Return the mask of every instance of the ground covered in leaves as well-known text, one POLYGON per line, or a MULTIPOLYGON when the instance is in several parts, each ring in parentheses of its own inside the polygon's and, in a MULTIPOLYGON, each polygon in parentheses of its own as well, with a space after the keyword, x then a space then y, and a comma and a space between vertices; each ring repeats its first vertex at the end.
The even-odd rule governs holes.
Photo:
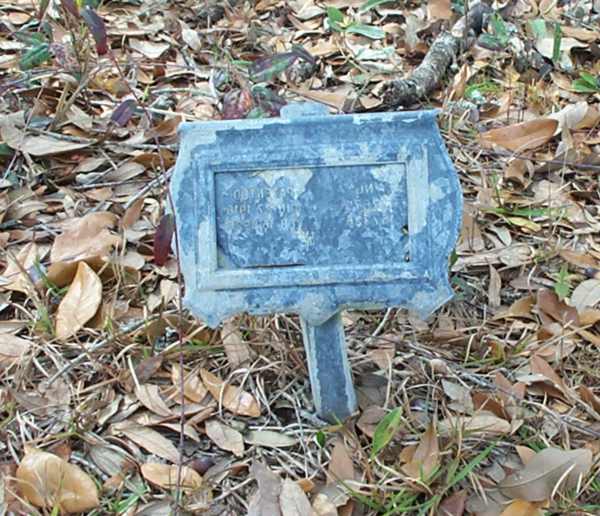
POLYGON ((182 285, 169 245, 171 225, 165 188, 177 153, 176 128, 181 121, 274 116, 289 101, 305 98, 328 104, 333 112, 390 109, 383 103, 386 81, 410 75, 437 36, 470 7, 461 1, 273 0, 225 2, 177 1, 11 0, 0 3, 0 329, 0 514, 245 514, 269 516, 407 514, 517 516, 551 514, 600 514, 600 394, 598 361, 600 341, 600 222, 598 177, 600 170, 600 5, 597 1, 498 1, 475 44, 465 33, 465 48, 434 95, 412 108, 441 107, 440 126, 464 188, 463 230, 450 266, 456 297, 427 322, 400 311, 344 313, 351 365, 359 397, 359 413, 341 426, 325 426, 314 415, 298 320, 292 316, 236 317, 214 331, 179 308, 182 285))

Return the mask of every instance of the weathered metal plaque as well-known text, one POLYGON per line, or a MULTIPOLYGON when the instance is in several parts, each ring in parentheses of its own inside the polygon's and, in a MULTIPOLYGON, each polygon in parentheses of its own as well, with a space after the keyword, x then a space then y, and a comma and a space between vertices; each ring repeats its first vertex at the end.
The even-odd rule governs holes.
POLYGON ((235 313, 266 314, 276 312, 293 312, 301 315, 317 410, 327 418, 346 416, 351 410, 354 396, 345 354, 339 311, 343 308, 380 308, 400 305, 426 316, 452 297, 447 275, 447 261, 459 231, 462 200, 458 179, 444 148, 432 111, 330 116, 323 105, 296 104, 285 107, 281 118, 181 124, 181 149, 171 184, 188 308, 213 327, 235 313), (324 390, 338 392, 331 401, 323 400, 324 390), (338 374, 342 380, 334 385, 328 377, 338 374), (317 372, 326 365, 328 374, 317 372))

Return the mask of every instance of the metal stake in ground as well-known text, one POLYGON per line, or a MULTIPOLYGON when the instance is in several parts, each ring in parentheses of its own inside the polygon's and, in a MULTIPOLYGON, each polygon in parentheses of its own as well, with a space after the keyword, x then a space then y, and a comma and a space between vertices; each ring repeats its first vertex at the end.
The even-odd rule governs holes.
POLYGON ((301 318, 301 323, 311 385, 316 411, 323 418, 332 422, 342 421, 354 413, 357 408, 356 398, 347 353, 343 326, 340 313, 336 314, 322 324, 315 326, 301 318))

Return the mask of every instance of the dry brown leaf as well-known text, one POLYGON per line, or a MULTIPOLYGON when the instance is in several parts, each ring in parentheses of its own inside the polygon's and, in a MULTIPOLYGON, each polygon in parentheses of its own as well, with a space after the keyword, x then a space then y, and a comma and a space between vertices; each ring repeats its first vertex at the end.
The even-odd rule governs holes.
POLYGON ((530 360, 530 367, 532 374, 538 374, 543 376, 564 394, 567 394, 568 388, 563 381, 547 362, 544 359, 537 355, 533 355, 530 360))
POLYGON ((243 457, 245 448, 243 437, 241 433, 234 429, 214 419, 206 421, 205 426, 207 436, 221 449, 232 452, 236 457, 243 457))
POLYGON ((178 127, 182 120, 182 116, 176 116, 172 117, 166 118, 155 126, 145 133, 146 138, 150 139, 154 137, 165 137, 175 135, 178 127))
POLYGON ((24 355, 28 352, 31 347, 32 343, 29 341, 11 334, 0 333, 0 368, 8 367, 21 361, 24 355))
POLYGON ((387 371, 390 367, 393 361, 395 354, 395 347, 392 343, 387 343, 379 346, 374 349, 370 350, 368 353, 369 358, 381 369, 387 371))
POLYGON ((550 118, 542 118, 488 131, 480 135, 480 141, 484 147, 492 147, 494 144, 514 152, 521 152, 527 150, 536 148, 548 142, 553 137, 558 126, 558 121, 550 118))
POLYGON ((221 339, 223 343, 226 355, 231 367, 235 368, 242 364, 250 361, 251 359, 250 351, 247 344, 244 341, 238 325, 235 318, 224 322, 221 332, 221 339))
POLYGON ((444 499, 440 505, 437 512, 436 516, 462 516, 464 513, 466 504, 467 496, 467 490, 461 490, 454 493, 450 496, 444 499))
POLYGON ((130 48, 139 52, 145 56, 150 59, 158 59, 165 51, 169 49, 170 45, 167 43, 157 43, 146 40, 130 39, 129 42, 129 46, 130 48))
POLYGON ((202 41, 196 31, 191 29, 186 23, 180 20, 179 23, 181 27, 181 33, 183 41, 194 51, 199 52, 204 48, 202 41))
POLYGON ((466 208, 463 212, 463 218, 460 238, 458 246, 459 250, 467 252, 470 251, 475 252, 485 250, 485 242, 482 235, 480 227, 474 216, 473 217, 466 208))
POLYGON ((579 322, 577 311, 576 309, 559 300, 555 292, 548 289, 539 289, 537 296, 537 308, 542 311, 557 321, 564 325, 568 324, 578 326, 579 322))
POLYGON ((590 326, 600 322, 600 309, 586 309, 578 315, 579 317, 581 326, 590 326))
POLYGON ((327 495, 322 493, 318 493, 313 500, 312 507, 317 516, 338 516, 338 510, 336 505, 331 501, 327 495))
POLYGON ((357 421, 357 426, 365 435, 371 439, 373 438, 378 423, 389 413, 381 407, 373 405, 365 409, 357 421))
POLYGON ((160 368, 162 364, 163 360, 163 355, 159 354, 144 359, 136 365, 134 370, 137 380, 141 383, 145 383, 149 381, 160 368))
POLYGON ((138 399, 147 409, 156 414, 163 417, 169 417, 173 415, 173 413, 162 398, 160 391, 157 385, 149 384, 140 384, 142 385, 136 386, 135 393, 138 399))
POLYGON ((484 434, 507 434, 511 432, 511 423, 491 413, 482 412, 471 416, 458 416, 450 417, 442 421, 438 425, 438 432, 440 436, 446 436, 458 431, 463 433, 484 434))
POLYGON ((126 230, 135 224, 139 218, 142 212, 144 205, 144 197, 141 197, 134 202, 125 212, 121 221, 121 227, 126 230))
POLYGON ((554 134, 558 134, 567 129, 572 130, 590 128, 594 127, 600 120, 600 114, 595 108, 584 101, 582 101, 568 105, 556 113, 552 114, 548 117, 557 120, 559 124, 554 134))
POLYGON ((138 467, 134 459, 130 456, 121 448, 114 445, 105 444, 96 444, 89 447, 89 455, 93 462, 97 466, 106 474, 110 476, 114 476, 120 473, 134 470, 138 467))
POLYGON ((585 476, 591 468, 592 462, 592 452, 587 449, 581 449, 568 451, 556 448, 547 448, 537 453, 527 464, 523 469, 512 474, 498 484, 501 493, 513 499, 520 499, 531 502, 541 502, 550 498, 557 488, 560 481, 560 487, 571 488, 576 486, 581 476, 585 476))
POLYGON ((290 90, 299 95, 306 98, 335 108, 339 111, 343 111, 345 106, 348 101, 349 97, 353 90, 352 86, 344 85, 333 91, 317 90, 311 90, 304 88, 299 88, 289 87, 290 90))
POLYGON ((113 227, 117 221, 117 216, 108 212, 94 212, 80 218, 73 219, 67 229, 55 239, 51 252, 50 258, 53 264, 60 262, 70 262, 108 255, 113 247, 120 243, 119 237, 111 233, 108 228, 113 227))
POLYGON ((10 147, 18 151, 35 156, 45 156, 78 150, 84 148, 88 147, 94 142, 78 142, 59 139, 50 135, 29 135, 8 122, 2 121, 0 124, 0 135, 6 144, 10 147))
POLYGON ((574 265, 583 268, 589 268, 587 267, 596 268, 600 266, 598 261, 588 254, 582 253, 577 252, 566 249, 562 249, 559 254, 560 254, 561 258, 574 265))
POLYGON ((429 0, 427 3, 427 16, 428 20, 434 21, 440 19, 449 19, 452 17, 451 0, 429 0))
POLYGON ((524 501, 526 500, 515 500, 502 512, 500 516, 543 516, 544 512, 540 509, 540 504, 524 501))
POLYGON ((564 34, 566 36, 574 38, 584 42, 591 42, 600 39, 600 31, 596 31, 587 29, 582 27, 565 25, 561 26, 561 30, 564 34))
POLYGON ((515 448, 524 465, 527 465, 536 454, 536 452, 530 448, 525 446, 517 445, 516 444, 515 448))
POLYGON ((47 252, 47 248, 40 249, 35 242, 31 242, 22 247, 16 255, 6 252, 7 266, 1 278, 0 286, 8 290, 18 291, 26 294, 30 293, 35 282, 35 277, 33 270, 35 264, 42 260, 47 252))
POLYGON ((259 430, 255 431, 250 431, 244 435, 244 441, 249 444, 273 448, 280 448, 292 446, 298 443, 297 439, 280 432, 268 430, 259 430))
MULTIPOLYGON (((552 59, 555 49, 555 39, 552 34, 536 39, 535 46, 541 55, 549 59, 552 59)), ((573 48, 585 48, 589 46, 585 43, 581 43, 575 39, 563 36, 560 40, 560 50, 562 58, 562 62, 569 61, 569 54, 573 48)), ((548 0, 547 4, 552 4, 548 0)))
POLYGON ((340 439, 338 439, 335 444, 331 453, 331 459, 328 468, 328 472, 327 483, 342 482, 355 479, 355 473, 352 459, 344 442, 340 439))
POLYGON ((413 457, 418 445, 414 444, 407 446, 403 448, 398 457, 399 461, 402 463, 407 463, 411 461, 413 457))
POLYGON ((289 479, 284 479, 281 486, 281 491, 279 499, 282 516, 315 516, 307 496, 298 484, 289 479))
MULTIPOLYGON (((205 398, 208 393, 208 391, 200 379, 196 372, 191 372, 184 375, 184 396, 188 399, 196 403, 200 403, 205 398)), ((171 372, 171 376, 172 382, 177 392, 177 396, 180 397, 181 377, 181 370, 179 364, 173 364, 171 372)))
MULTIPOLYGON (((578 390, 581 398, 584 401, 590 406, 600 415, 600 399, 596 396, 592 390, 585 386, 581 385, 578 390)), ((0 351, 0 360, 1 358, 1 349, 0 351)))
POLYGON ((489 269, 490 277, 489 285, 488 290, 488 298, 490 307, 494 308, 498 308, 501 304, 501 298, 500 293, 502 286, 502 281, 500 275, 494 267, 490 265, 489 269))
MULTIPOLYGON (((178 470, 178 466, 158 463, 146 463, 141 466, 141 472, 144 478, 151 483, 165 489, 172 489, 177 486, 178 470)), ((183 466, 181 474, 181 488, 194 490, 198 488, 202 485, 202 476, 190 467, 183 466)))
POLYGON ((78 467, 69 463, 55 455, 35 449, 28 449, 18 468, 16 475, 22 495, 31 503, 37 507, 51 509, 57 506, 69 513, 88 511, 99 505, 98 492, 96 485, 90 476, 78 467))
POLYGON ((84 262, 80 262, 78 266, 76 274, 70 287, 58 307, 56 318, 56 335, 60 340, 65 340, 76 333, 88 321, 93 317, 100 306, 102 299, 102 283, 96 273, 84 262))
POLYGON ((214 398, 228 410, 236 414, 251 417, 259 417, 261 413, 260 407, 256 399, 249 393, 244 391, 237 387, 225 383, 222 379, 205 369, 201 369, 200 372, 203 383, 214 398))
POLYGON ((585 308, 593 308, 600 303, 600 279, 591 278, 582 282, 573 290, 570 300, 572 305, 576 308, 578 312, 582 312, 585 308))
POLYGON ((280 478, 276 475, 266 466, 260 463, 254 462, 250 468, 250 472, 254 477, 258 484, 258 489, 251 498, 249 503, 247 516, 282 516, 279 500, 282 487, 280 478))
POLYGON ((535 298, 532 296, 526 296, 513 302, 506 312, 498 315, 498 318, 516 317, 530 319, 534 319, 531 311, 535 303, 535 298))
POLYGON ((473 410, 473 403, 471 394, 471 390, 464 386, 464 385, 448 381, 444 379, 442 381, 442 385, 444 392, 453 402, 450 407, 461 412, 471 413, 473 410))
MULTIPOLYGON (((135 416, 132 421, 142 426, 158 426, 169 429, 176 433, 181 432, 181 424, 172 417, 167 420, 163 417, 146 411, 135 416)), ((185 423, 183 427, 183 432, 185 436, 196 442, 201 442, 200 436, 193 426, 189 423, 185 423)))
MULTIPOLYGON (((66 287, 71 284, 76 273, 80 261, 74 261, 72 262, 58 262, 50 265, 47 270, 47 277, 50 282, 60 288, 66 287)), ((86 259, 86 263, 91 266, 95 270, 99 270, 101 267, 101 263, 99 258, 86 259)))
POLYGON ((478 516, 499 516, 504 508, 510 503, 510 499, 501 494, 497 489, 485 490, 485 497, 478 493, 471 495, 467 501, 467 506, 468 514, 472 514, 478 516))
POLYGON ((146 427, 125 422, 124 424, 114 425, 114 430, 124 435, 139 446, 156 455, 173 463, 177 463, 179 459, 179 452, 172 442, 161 434, 154 430, 146 427))
POLYGON ((402 469, 406 474, 412 478, 419 479, 429 479, 433 472, 438 468, 440 459, 439 454, 439 446, 436 428, 434 423, 431 423, 421 438, 419 443, 413 455, 411 461, 404 465, 402 469))
POLYGON ((501 399, 499 399, 489 393, 481 391, 473 391, 472 397, 475 411, 481 411, 483 410, 491 412, 496 416, 510 421, 511 417, 505 408, 501 399))
POLYGON ((518 182, 521 186, 526 187, 530 182, 530 178, 534 172, 534 168, 531 161, 519 158, 515 158, 509 162, 504 172, 504 176, 506 179, 518 182))

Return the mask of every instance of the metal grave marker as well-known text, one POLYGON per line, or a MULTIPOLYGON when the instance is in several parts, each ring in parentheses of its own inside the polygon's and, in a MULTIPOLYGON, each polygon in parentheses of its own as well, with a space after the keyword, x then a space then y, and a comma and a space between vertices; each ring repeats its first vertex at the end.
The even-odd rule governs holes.
POLYGON ((447 276, 448 259, 458 236, 462 207, 460 185, 437 128, 435 111, 403 112, 329 116, 326 106, 310 103, 286 105, 280 118, 186 123, 180 127, 181 145, 171 185, 179 243, 180 259, 186 288, 185 303, 190 310, 213 328, 232 315, 245 311, 255 315, 289 311, 300 315, 315 406, 320 416, 331 421, 342 420, 357 409, 340 314, 343 308, 372 309, 394 306, 406 307, 425 317, 453 296, 447 276))

